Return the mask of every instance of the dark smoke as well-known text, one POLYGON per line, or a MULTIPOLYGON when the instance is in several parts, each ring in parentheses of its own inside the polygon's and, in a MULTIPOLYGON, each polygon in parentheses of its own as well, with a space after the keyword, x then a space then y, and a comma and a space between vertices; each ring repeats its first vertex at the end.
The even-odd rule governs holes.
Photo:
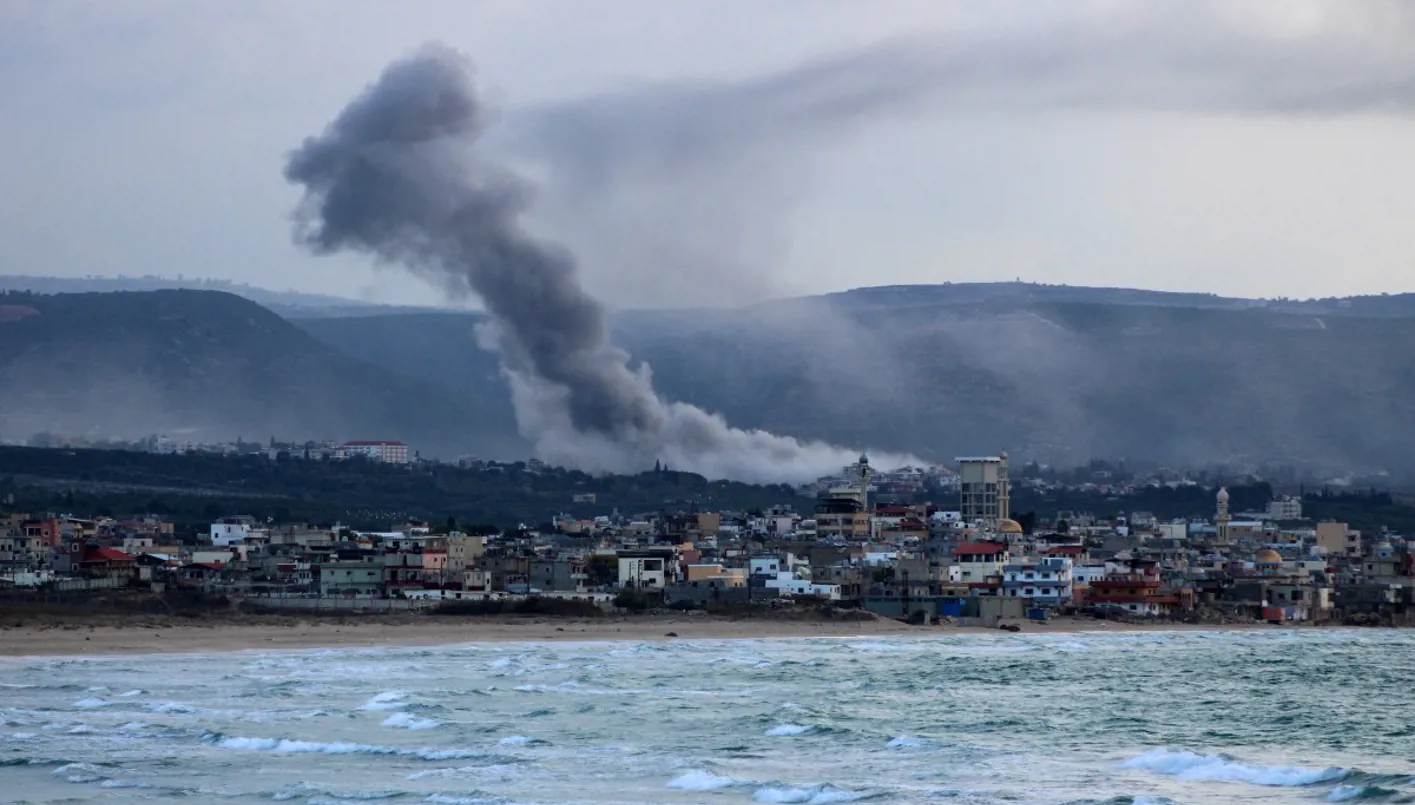
POLYGON ((487 116, 475 93, 467 60, 446 47, 430 44, 408 59, 396 63, 342 111, 321 136, 309 138, 288 159, 285 178, 304 187, 305 194, 295 216, 297 239, 318 253, 357 251, 411 270, 458 297, 480 297, 495 324, 484 336, 500 350, 512 385, 520 427, 543 458, 589 469, 637 470, 661 458, 675 467, 717 476, 776 479, 810 477, 837 468, 854 457, 850 451, 761 432, 732 429, 720 418, 688 405, 664 402, 654 391, 647 368, 631 370, 627 354, 610 343, 605 309, 580 286, 574 258, 563 250, 529 236, 519 224, 530 197, 527 186, 509 172, 477 159, 472 151, 486 128, 487 116))

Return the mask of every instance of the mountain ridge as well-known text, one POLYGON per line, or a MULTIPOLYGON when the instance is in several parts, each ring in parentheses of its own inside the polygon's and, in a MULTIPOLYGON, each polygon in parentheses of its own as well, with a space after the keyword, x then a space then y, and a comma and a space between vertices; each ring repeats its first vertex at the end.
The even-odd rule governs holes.
MULTIPOLYGON (((721 413, 734 425, 871 449, 907 450, 939 462, 960 454, 1007 450, 1022 459, 1079 463, 1096 456, 1194 464, 1288 463, 1344 470, 1413 472, 1415 463, 1403 447, 1415 414, 1415 367, 1407 353, 1415 338, 1415 316, 1398 316, 1406 296, 1362 298, 1343 310, 1243 305, 1209 296, 1184 305, 1072 300, 1079 291, 1003 285, 896 287, 772 302, 734 309, 624 311, 613 316, 614 340, 651 369, 662 394, 721 413)), ((156 291, 106 294, 0 294, 0 349, 0 438, 23 439, 43 429, 77 437, 97 428, 138 436, 179 427, 249 436, 272 430, 291 438, 396 438, 441 458, 470 453, 490 458, 525 458, 532 450, 519 434, 499 360, 475 341, 479 313, 370 310, 358 317, 282 316, 233 295, 211 291, 156 291)), ((1152 291, 1116 298, 1147 299, 1152 291)))

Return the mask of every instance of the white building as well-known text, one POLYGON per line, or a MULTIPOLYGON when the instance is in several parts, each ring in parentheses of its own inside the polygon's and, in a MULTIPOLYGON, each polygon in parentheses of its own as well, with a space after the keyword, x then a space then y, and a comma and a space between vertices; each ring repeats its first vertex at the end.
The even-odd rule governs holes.
POLYGON ((254 518, 247 516, 224 517, 210 526, 210 544, 221 547, 229 547, 233 545, 243 544, 255 527, 255 522, 254 518))
POLYGON ((1071 601, 1073 593, 1073 569, 1071 560, 1064 557, 1049 557, 1038 563, 1023 563, 1006 565, 1003 569, 1003 582, 1004 596, 1030 598, 1038 603, 1051 604, 1061 604, 1071 601))
POLYGON ((749 576, 775 576, 783 571, 785 565, 778 556, 760 556, 749 559, 749 576))
POLYGON ((350 441, 335 449, 335 458, 344 459, 360 456, 376 461, 391 463, 404 464, 409 463, 409 453, 408 446, 404 443, 396 441, 350 441))
POLYGON ((636 551, 621 551, 618 555, 618 586, 622 588, 651 589, 660 589, 667 585, 670 572, 668 557, 664 552, 636 551))
POLYGON ((1285 496, 1278 500, 1269 501, 1267 516, 1276 521, 1286 521, 1301 520, 1303 509, 1301 499, 1290 496, 1285 496))
POLYGON ((768 579, 762 585, 768 589, 778 590, 778 595, 785 597, 798 596, 817 596, 831 600, 840 600, 841 595, 840 586, 833 584, 815 584, 809 579, 802 578, 795 574, 787 571, 783 571, 768 579))

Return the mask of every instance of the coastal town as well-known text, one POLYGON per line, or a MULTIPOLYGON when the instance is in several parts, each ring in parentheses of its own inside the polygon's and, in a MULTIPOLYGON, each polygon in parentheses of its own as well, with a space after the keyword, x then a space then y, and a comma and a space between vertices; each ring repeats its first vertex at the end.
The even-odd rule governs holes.
MULTIPOLYGON (((951 467, 875 471, 867 457, 799 490, 810 495, 761 511, 610 512, 590 518, 555 516, 549 529, 459 529, 455 523, 402 522, 374 531, 226 515, 189 534, 161 517, 87 517, 79 513, 12 513, 0 518, 0 591, 9 596, 77 597, 117 589, 183 592, 276 609, 353 612, 411 611, 454 602, 572 601, 606 611, 660 610, 725 612, 811 603, 923 624, 987 625, 1076 613, 1115 619, 1215 622, 1403 624, 1415 608, 1415 552, 1408 541, 1388 533, 1365 534, 1343 523, 1305 520, 1300 498, 1272 499, 1263 511, 1233 511, 1226 487, 1214 491, 1212 511, 1166 522, 1139 510, 1108 517, 1073 511, 1025 524, 1011 515, 1012 483, 1007 454, 958 458, 951 467), (929 475, 948 499, 902 503, 929 475)), ((396 464, 409 461, 406 447, 390 441, 339 445, 335 455, 357 454, 396 464)), ((593 494, 575 502, 593 505, 593 494)))

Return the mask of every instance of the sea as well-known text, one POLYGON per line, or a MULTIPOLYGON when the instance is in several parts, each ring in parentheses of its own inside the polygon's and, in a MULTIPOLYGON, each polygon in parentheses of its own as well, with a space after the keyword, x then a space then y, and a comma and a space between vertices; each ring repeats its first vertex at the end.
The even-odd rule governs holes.
POLYGON ((496 805, 582 803, 708 803, 716 805, 759 803, 1110 803, 1115 805, 1415 801, 1415 633, 1395 630, 1281 629, 1240 631, 950 635, 906 637, 495 644, 68 658, 20 658, 0 661, 0 802, 117 803, 123 802, 496 805))

